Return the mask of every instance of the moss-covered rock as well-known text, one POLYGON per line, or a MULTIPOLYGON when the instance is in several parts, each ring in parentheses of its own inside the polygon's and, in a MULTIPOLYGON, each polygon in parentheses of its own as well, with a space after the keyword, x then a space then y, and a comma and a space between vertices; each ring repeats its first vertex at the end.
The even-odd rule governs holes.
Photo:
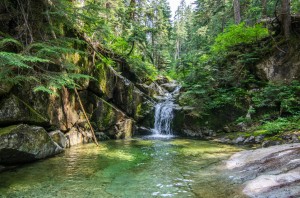
POLYGON ((3 99, 0 103, 0 125, 8 125, 22 122, 40 125, 43 126, 49 124, 49 119, 46 114, 38 112, 36 109, 22 99, 18 97, 13 94, 10 94, 9 96, 3 99))
POLYGON ((20 163, 29 162, 40 159, 57 154, 63 151, 63 150, 59 145, 52 141, 51 137, 47 133, 42 127, 33 126, 23 125, 16 125, 0 129, 0 164, 16 164, 20 163))
POLYGON ((92 93, 87 91, 81 91, 80 95, 83 101, 85 108, 89 115, 91 121, 94 125, 96 131, 103 132, 108 136, 113 139, 122 139, 131 137, 133 133, 133 125, 134 121, 119 109, 117 107, 92 93))
POLYGON ((97 82, 94 81, 90 83, 89 89, 98 96, 103 97, 105 100, 110 101, 127 115, 134 118, 137 121, 144 118, 150 111, 148 110, 153 108, 154 104, 153 103, 148 96, 141 91, 130 81, 124 77, 119 74, 112 68, 103 64, 97 65, 97 71, 93 76, 99 81, 97 82), (143 109, 143 111, 140 110, 143 109))

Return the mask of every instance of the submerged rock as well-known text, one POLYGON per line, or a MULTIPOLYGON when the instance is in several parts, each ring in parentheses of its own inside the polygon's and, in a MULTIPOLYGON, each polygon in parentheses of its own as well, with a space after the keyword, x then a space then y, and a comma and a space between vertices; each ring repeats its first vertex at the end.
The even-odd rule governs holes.
POLYGON ((243 191, 247 196, 252 197, 298 197, 300 194, 300 144, 288 144, 284 145, 274 146, 255 150, 243 151, 232 156, 226 164, 227 168, 231 170, 233 175, 231 178, 239 183, 245 183, 245 187, 243 191))
POLYGON ((15 164, 29 162, 55 155, 63 151, 63 150, 58 144, 53 141, 46 131, 42 127, 32 126, 22 124, 20 125, 16 125, 0 129, 0 164, 15 164))

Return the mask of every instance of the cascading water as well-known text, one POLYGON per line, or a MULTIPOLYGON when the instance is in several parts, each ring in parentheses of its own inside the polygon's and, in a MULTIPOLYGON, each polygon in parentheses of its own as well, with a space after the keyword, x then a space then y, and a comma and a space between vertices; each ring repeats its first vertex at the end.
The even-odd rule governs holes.
POLYGON ((173 135, 172 126, 171 128, 173 117, 174 119, 174 114, 173 110, 175 105, 174 104, 174 100, 175 100, 174 96, 179 93, 180 87, 178 87, 171 93, 167 93, 164 99, 159 103, 155 106, 155 118, 154 129, 152 130, 155 135, 173 135))

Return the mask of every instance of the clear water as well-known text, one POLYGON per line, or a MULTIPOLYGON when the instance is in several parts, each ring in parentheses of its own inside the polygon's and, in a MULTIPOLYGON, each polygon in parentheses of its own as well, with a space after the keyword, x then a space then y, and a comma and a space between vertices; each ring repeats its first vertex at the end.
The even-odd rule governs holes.
POLYGON ((209 142, 184 139, 154 139, 152 136, 144 139, 137 139, 118 141, 110 141, 103 143, 98 147, 92 144, 75 147, 68 150, 64 153, 52 158, 26 165, 15 170, 2 173, 0 173, 0 197, 73 197, 99 197, 103 198, 118 197, 130 198, 159 197, 194 197, 215 198, 242 197, 239 187, 229 181, 228 177, 222 169, 223 164, 222 160, 227 159, 230 155, 239 150, 238 148, 209 142))
POLYGON ((173 110, 174 108, 174 95, 175 95, 179 92, 180 88, 181 87, 177 87, 172 93, 167 93, 165 96, 165 97, 160 103, 156 104, 155 109, 155 120, 153 132, 156 135, 173 135, 172 127, 171 127, 174 114, 173 110))

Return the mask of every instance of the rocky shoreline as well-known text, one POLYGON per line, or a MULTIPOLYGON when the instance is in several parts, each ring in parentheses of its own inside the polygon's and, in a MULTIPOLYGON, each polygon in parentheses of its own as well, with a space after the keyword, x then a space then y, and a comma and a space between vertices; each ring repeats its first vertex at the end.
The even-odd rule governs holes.
POLYGON ((236 183, 242 183, 244 187, 242 192, 249 197, 261 198, 298 197, 300 196, 300 143, 295 144, 288 144, 273 146, 266 148, 262 148, 254 150, 247 150, 234 154, 226 163, 226 167, 230 172, 229 178, 236 183))

